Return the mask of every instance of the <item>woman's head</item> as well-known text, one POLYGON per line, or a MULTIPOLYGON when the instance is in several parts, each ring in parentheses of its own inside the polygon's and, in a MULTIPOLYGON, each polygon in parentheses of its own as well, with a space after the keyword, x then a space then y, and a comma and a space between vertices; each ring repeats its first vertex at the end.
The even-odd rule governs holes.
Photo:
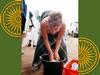
POLYGON ((55 11, 51 13, 49 17, 48 24, 51 26, 58 26, 62 25, 62 15, 59 11, 55 11))
POLYGON ((50 29, 52 33, 53 34, 54 34, 59 31, 62 24, 62 14, 60 12, 56 11, 52 12, 49 16, 48 23, 50 27, 50 29))

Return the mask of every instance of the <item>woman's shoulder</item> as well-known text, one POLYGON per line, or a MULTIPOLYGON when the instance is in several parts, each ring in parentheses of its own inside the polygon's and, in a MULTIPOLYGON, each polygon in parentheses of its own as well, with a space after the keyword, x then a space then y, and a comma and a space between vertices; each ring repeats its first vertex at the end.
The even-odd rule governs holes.
POLYGON ((65 21, 63 21, 60 29, 61 31, 66 29, 66 25, 65 21))
POLYGON ((48 28, 48 18, 44 18, 41 22, 41 29, 45 29, 46 32, 48 28))
POLYGON ((41 24, 47 24, 48 22, 48 17, 44 18, 41 22, 41 24))
POLYGON ((65 21, 62 21, 62 27, 65 27, 66 25, 65 21))

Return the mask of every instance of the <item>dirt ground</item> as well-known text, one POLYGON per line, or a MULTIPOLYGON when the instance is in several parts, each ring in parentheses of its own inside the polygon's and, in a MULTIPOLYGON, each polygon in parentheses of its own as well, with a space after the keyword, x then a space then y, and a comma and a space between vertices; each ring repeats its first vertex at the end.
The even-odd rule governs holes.
MULTIPOLYGON (((22 50, 24 50, 25 51, 25 54, 24 54, 21 56, 22 60, 21 60, 22 61, 21 64, 22 64, 22 67, 21 67, 21 75, 43 75, 43 65, 42 64, 39 70, 34 71, 32 70, 32 62, 34 57, 33 56, 34 56, 34 52, 35 52, 35 47, 22 47, 22 50)), ((65 41, 67 46, 68 60, 71 60, 71 59, 78 59, 78 38, 73 38, 74 37, 68 36, 67 40, 65 41)), ((63 72, 64 73, 64 72, 63 72)), ((63 75, 64 75, 64 74, 63 75)))

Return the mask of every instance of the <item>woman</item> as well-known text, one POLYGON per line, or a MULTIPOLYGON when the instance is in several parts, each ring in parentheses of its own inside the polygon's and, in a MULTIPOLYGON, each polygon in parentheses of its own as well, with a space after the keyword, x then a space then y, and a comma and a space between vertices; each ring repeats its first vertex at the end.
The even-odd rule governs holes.
POLYGON ((51 12, 53 13, 49 13, 51 14, 45 18, 41 21, 41 34, 38 42, 37 45, 34 57, 33 64, 32 63, 33 69, 39 68, 38 67, 40 63, 39 56, 40 56, 47 53, 49 54, 49 60, 51 61, 55 60, 58 61, 60 60, 60 56, 62 56, 66 58, 66 62, 67 60, 67 54, 66 50, 67 52, 66 45, 64 43, 63 38, 63 34, 64 36, 66 26, 63 20, 62 19, 62 14, 59 12, 51 12))

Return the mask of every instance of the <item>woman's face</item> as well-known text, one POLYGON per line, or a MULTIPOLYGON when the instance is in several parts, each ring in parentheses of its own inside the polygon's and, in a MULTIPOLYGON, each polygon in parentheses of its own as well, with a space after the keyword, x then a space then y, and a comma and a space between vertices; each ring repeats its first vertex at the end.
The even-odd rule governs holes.
POLYGON ((54 34, 58 32, 60 30, 61 26, 52 26, 54 25, 50 26, 50 30, 52 34, 54 34))

